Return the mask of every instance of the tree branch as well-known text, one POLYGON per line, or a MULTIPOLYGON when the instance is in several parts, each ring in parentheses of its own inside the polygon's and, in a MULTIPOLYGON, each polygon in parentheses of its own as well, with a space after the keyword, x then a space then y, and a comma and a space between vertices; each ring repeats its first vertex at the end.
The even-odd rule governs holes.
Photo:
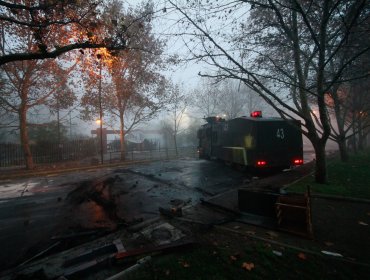
POLYGON ((55 58, 63 54, 72 50, 79 49, 86 49, 90 48, 94 49, 99 48, 106 48, 111 51, 114 50, 122 50, 126 49, 126 45, 124 42, 122 45, 114 46, 109 46, 105 43, 97 43, 86 42, 82 43, 78 43, 67 45, 62 47, 58 47, 53 51, 38 52, 30 53, 15 53, 7 54, 0 56, 0 65, 3 65, 9 62, 16 61, 32 60, 39 59, 44 59, 55 58))

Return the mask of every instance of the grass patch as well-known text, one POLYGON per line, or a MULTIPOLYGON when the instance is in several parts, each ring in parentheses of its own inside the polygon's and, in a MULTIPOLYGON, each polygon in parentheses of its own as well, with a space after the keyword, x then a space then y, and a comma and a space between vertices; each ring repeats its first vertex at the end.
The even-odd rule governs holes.
MULTIPOLYGON (((247 243, 239 242, 238 250, 233 249, 227 245, 203 245, 191 250, 184 252, 154 257, 150 265, 142 268, 130 274, 126 279, 134 280, 138 279, 142 280, 157 279, 189 279, 193 280, 208 279, 292 279, 365 279, 370 272, 368 268, 361 267, 347 264, 335 260, 304 254, 304 258, 298 256, 299 252, 282 248, 272 248, 270 244, 248 241, 247 243), (243 263, 254 264, 250 271, 243 267, 243 263), (273 250, 279 250, 283 256, 278 256, 273 253, 273 250)), ((236 242, 235 238, 232 242, 236 242)))
POLYGON ((287 191, 298 192, 305 192, 307 185, 310 185, 312 192, 333 195, 370 199, 370 150, 354 155, 352 154, 348 163, 341 162, 339 158, 332 158, 328 159, 327 169, 328 175, 328 184, 315 184, 313 176, 309 176, 292 185, 287 188, 287 191))

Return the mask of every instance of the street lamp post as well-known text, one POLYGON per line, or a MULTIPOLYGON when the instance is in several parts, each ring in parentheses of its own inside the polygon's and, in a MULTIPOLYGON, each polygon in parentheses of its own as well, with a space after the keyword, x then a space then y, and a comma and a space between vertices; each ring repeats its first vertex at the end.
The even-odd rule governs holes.
POLYGON ((100 54, 97 55, 97 56, 99 60, 99 87, 98 91, 99 97, 99 109, 100 127, 100 148, 101 164, 103 164, 103 132, 102 127, 103 123, 102 114, 102 101, 101 92, 102 74, 102 58, 100 54))

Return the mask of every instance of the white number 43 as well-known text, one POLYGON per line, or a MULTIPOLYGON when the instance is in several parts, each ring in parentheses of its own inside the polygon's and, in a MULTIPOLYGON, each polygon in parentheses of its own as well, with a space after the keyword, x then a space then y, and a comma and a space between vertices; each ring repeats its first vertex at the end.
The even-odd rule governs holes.
POLYGON ((276 136, 277 138, 284 139, 285 135, 284 134, 284 129, 283 128, 279 128, 278 130, 277 128, 276 136))

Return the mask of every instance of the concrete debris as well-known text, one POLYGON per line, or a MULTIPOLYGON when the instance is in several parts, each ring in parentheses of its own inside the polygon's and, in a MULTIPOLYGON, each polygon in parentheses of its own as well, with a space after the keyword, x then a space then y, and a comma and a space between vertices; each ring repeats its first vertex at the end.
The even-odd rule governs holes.
POLYGON ((91 230, 87 231, 75 232, 59 235, 52 236, 51 239, 54 240, 63 240, 77 238, 99 234, 106 232, 106 230, 104 229, 101 229, 97 230, 91 230))
POLYGON ((22 266, 40 257, 59 245, 60 245, 60 242, 58 241, 39 253, 27 260, 20 264, 19 266, 22 266))
POLYGON ((272 251, 273 253, 274 254, 278 256, 282 256, 283 255, 282 252, 274 250, 272 251))
POLYGON ((197 244, 192 241, 183 241, 179 240, 179 241, 171 243, 166 245, 154 246, 150 246, 146 247, 119 253, 116 254, 116 260, 118 261, 123 259, 124 260, 130 257, 141 256, 139 255, 149 254, 169 252, 174 251, 178 252, 180 248, 189 248, 187 247, 197 244))
POLYGON ((182 215, 182 208, 173 207, 169 209, 164 209, 166 208, 159 207, 159 212, 163 215, 167 217, 181 217, 182 215))
POLYGON ((327 251, 324 250, 320 252, 324 253, 323 254, 336 257, 343 257, 343 255, 339 254, 339 253, 327 251))
POLYGON ((150 256, 146 256, 146 257, 139 259, 136 264, 114 275, 106 279, 107 280, 111 280, 124 279, 121 277, 125 277, 128 274, 136 270, 142 266, 143 265, 152 260, 150 256))
MULTIPOLYGON (((87 251, 82 254, 67 260, 63 263, 63 267, 68 267, 73 266, 77 264, 84 263, 88 263, 95 260, 99 259, 103 256, 107 255, 108 253, 108 257, 113 255, 118 252, 125 251, 124 247, 121 240, 117 239, 112 242, 112 243, 87 251)), ((83 265, 80 267, 84 267, 83 265)))
POLYGON ((144 235, 144 236, 151 240, 156 244, 158 245, 162 245, 169 244, 178 240, 186 236, 181 231, 170 224, 168 223, 162 223, 160 224, 154 224, 149 226, 140 232, 144 235))

